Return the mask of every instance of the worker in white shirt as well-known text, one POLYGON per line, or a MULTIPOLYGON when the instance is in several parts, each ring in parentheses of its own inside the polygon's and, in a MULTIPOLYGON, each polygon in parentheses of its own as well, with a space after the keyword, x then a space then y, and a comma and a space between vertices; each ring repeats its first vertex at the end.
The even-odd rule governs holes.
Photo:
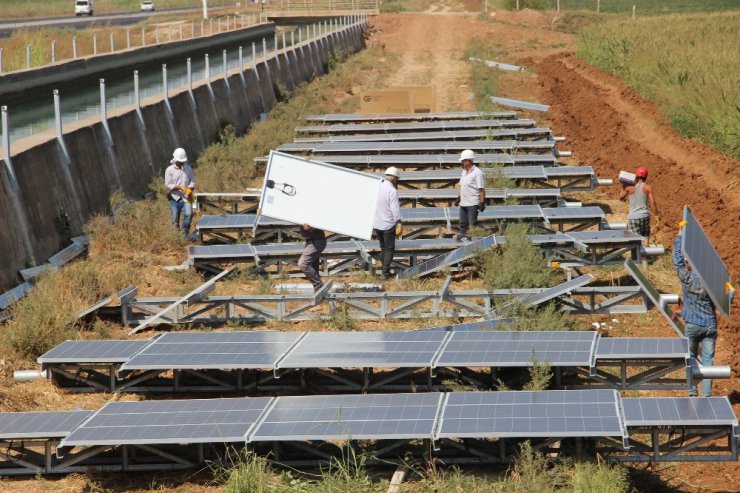
POLYGON ((176 148, 173 153, 173 157, 170 162, 170 166, 165 170, 165 184, 168 190, 168 198, 171 215, 172 224, 177 230, 181 231, 184 236, 188 237, 193 216, 192 205, 194 199, 195 179, 192 167, 188 163, 186 152, 183 148, 176 148), (180 218, 181 214, 183 218, 182 229, 180 227, 180 218))
POLYGON ((397 190, 399 175, 398 169, 394 167, 389 167, 385 172, 384 180, 381 184, 378 192, 375 215, 373 221, 373 226, 374 232, 378 238, 381 250, 382 266, 382 275, 387 279, 392 277, 391 270, 391 265, 394 256, 396 235, 401 226, 400 207, 397 190))
POLYGON ((482 212, 485 208, 485 190, 483 174, 481 170, 474 164, 475 154, 472 150, 463 150, 459 159, 463 168, 459 184, 460 186, 460 192, 458 200, 459 204, 459 217, 460 221, 458 239, 464 241, 471 241, 468 232, 469 227, 477 223, 478 212, 482 212))

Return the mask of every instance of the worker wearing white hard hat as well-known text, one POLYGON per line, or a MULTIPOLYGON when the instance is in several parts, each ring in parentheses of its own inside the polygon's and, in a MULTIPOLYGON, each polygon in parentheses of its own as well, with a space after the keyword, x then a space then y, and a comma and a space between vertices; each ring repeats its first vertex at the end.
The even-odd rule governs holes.
POLYGON ((192 203, 194 200, 195 181, 193 169, 187 162, 188 160, 186 152, 183 148, 178 148, 173 151, 173 156, 165 173, 165 184, 168 190, 168 197, 171 214, 171 218, 173 226, 187 237, 189 233, 192 220, 192 203), (180 227, 180 218, 182 215, 182 227, 180 227))
POLYGON ((460 230, 457 238, 463 241, 470 241, 470 237, 468 233, 469 227, 475 225, 477 222, 478 213, 485 209, 485 190, 483 174, 481 170, 475 165, 475 153, 471 150, 464 150, 461 154, 459 160, 463 168, 459 184, 460 188, 458 200, 459 207, 460 230))
POLYGON ((399 175, 398 169, 394 167, 388 167, 384 174, 384 178, 379 187, 373 224, 374 232, 379 241, 382 261, 382 275, 387 279, 392 277, 391 266, 394 257, 396 236, 401 233, 401 222, 400 207, 397 190, 399 175))

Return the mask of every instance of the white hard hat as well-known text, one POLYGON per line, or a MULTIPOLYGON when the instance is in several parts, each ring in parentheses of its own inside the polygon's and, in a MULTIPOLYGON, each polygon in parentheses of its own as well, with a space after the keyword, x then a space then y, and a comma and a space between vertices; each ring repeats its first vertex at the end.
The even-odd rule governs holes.
POLYGON ((461 162, 465 160, 469 160, 474 161, 475 159, 475 154, 473 150, 467 150, 461 151, 461 154, 459 160, 461 162))
POLYGON ((399 172, 397 168, 392 166, 388 168, 387 168, 385 172, 385 175, 388 176, 392 176, 398 178, 399 176, 399 172))
POLYGON ((182 148, 178 148, 174 150, 173 155, 171 162, 173 164, 176 162, 185 162, 189 159, 187 159, 186 151, 182 148))

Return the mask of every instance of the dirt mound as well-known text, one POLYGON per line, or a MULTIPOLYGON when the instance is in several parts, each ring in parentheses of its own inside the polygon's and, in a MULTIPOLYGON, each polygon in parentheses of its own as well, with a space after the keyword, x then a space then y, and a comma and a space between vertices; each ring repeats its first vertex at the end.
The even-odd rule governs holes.
POLYGON ((495 20, 499 20, 513 23, 524 24, 532 26, 542 26, 550 24, 550 19, 543 13, 533 9, 527 8, 517 11, 498 10, 490 14, 490 17, 495 20))

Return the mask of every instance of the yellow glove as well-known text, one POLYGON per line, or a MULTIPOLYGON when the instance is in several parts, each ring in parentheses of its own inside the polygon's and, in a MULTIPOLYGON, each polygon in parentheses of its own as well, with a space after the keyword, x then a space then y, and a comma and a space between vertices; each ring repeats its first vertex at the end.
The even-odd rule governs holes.
POLYGON ((194 202, 195 197, 194 196, 193 189, 189 187, 184 187, 182 190, 184 193, 187 201, 190 203, 194 202))
POLYGON ((728 295, 734 291, 735 291, 735 289, 731 282, 726 282, 725 289, 727 295, 728 293, 728 295))
POLYGON ((398 237, 402 235, 403 231, 402 223, 398 222, 395 228, 395 235, 398 237))
POLYGON ((678 225, 679 232, 687 225, 687 221, 685 220, 681 220, 678 225))

